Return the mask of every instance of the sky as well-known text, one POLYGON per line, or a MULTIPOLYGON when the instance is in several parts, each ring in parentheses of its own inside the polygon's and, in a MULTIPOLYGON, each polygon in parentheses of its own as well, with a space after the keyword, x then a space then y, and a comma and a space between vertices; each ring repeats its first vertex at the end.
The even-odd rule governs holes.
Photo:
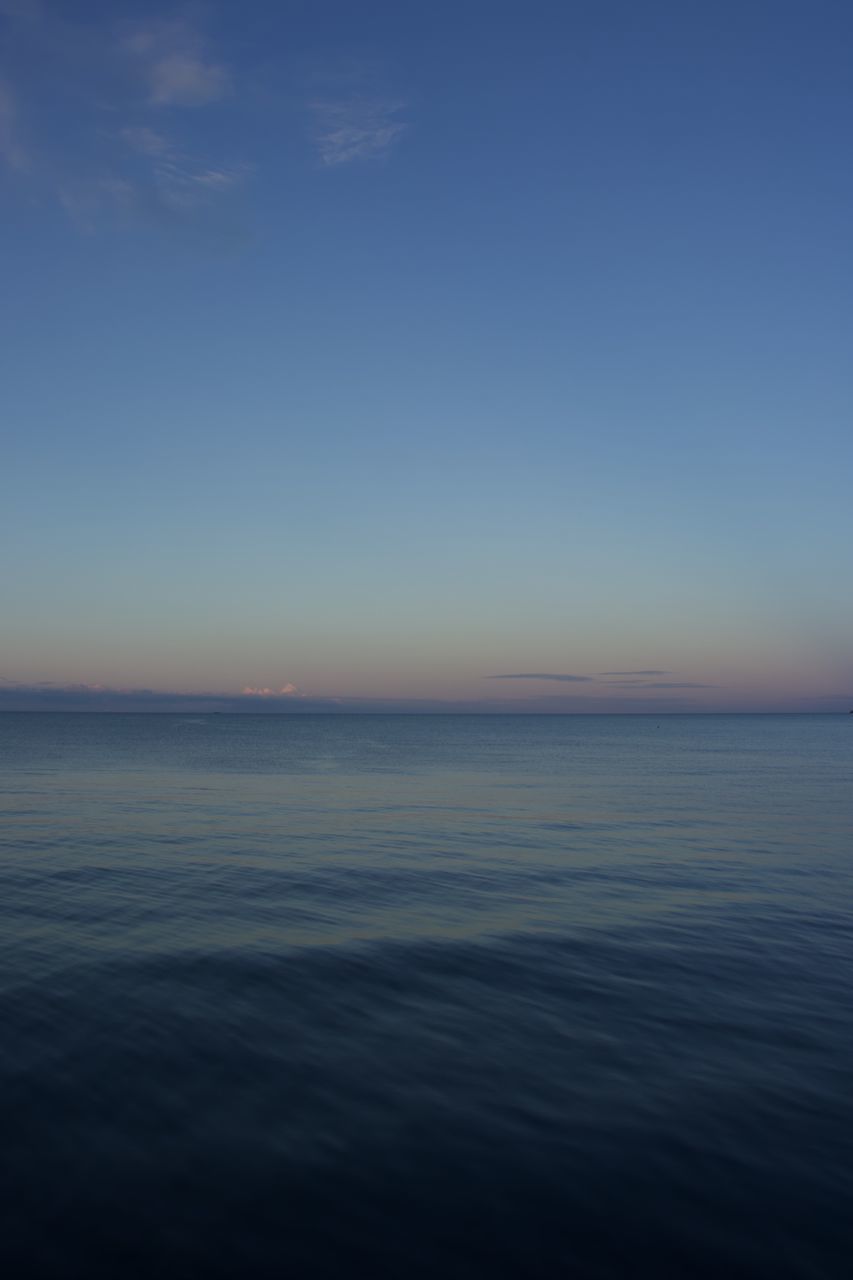
POLYGON ((500 711, 846 711, 853 706, 853 364, 852 8, 846 0, 411 0, 248 0, 182 4, 113 0, 0 0, 0 365, 0 708, 500 711))

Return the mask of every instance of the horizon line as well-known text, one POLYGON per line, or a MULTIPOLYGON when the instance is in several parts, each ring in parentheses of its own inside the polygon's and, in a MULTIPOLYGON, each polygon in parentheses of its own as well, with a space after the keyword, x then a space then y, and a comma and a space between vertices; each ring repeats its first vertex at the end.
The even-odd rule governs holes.
POLYGON ((728 710, 616 711, 510 711, 500 710, 426 711, 313 710, 309 711, 279 710, 260 711, 256 710, 208 710, 120 709, 86 708, 64 709, 36 708, 0 708, 0 715, 72 716, 177 716, 182 718, 216 717, 293 718, 322 717, 405 716, 410 718, 443 717, 520 717, 563 718, 576 717, 589 718, 628 716, 660 719, 677 717, 782 715, 795 716, 836 716, 853 715, 853 710, 728 710))

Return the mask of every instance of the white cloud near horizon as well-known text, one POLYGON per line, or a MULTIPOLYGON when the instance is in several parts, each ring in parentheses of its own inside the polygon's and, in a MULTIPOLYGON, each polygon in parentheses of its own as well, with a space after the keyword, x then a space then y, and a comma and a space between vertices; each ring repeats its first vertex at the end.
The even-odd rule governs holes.
POLYGON ((296 686, 292 682, 288 682, 279 688, 245 686, 241 692, 243 696, 268 698, 270 697, 293 696, 301 696, 296 686))

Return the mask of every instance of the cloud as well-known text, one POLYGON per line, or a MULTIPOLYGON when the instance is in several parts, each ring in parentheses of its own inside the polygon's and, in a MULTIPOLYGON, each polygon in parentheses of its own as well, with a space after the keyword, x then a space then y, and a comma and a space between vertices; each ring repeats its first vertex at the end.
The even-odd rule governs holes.
POLYGON ((619 690, 706 689, 719 687, 711 684, 683 681, 660 681, 644 679, 620 679, 609 681, 603 677, 640 677, 670 674, 664 671, 629 671, 600 673, 596 676, 559 673, 531 672, 511 673, 492 675, 486 678, 496 680, 532 680, 573 683, 596 683, 603 681, 604 687, 619 690))
POLYGON ((605 687, 614 691, 632 689, 693 689, 716 688, 720 686, 712 684, 693 682, 669 681, 657 681, 642 679, 622 679, 618 680, 610 680, 602 682, 605 687))
POLYGON ((111 177, 91 180, 63 182, 58 189, 59 202, 68 215, 82 228, 92 230, 98 217, 105 209, 132 211, 137 203, 137 195, 133 182, 117 177, 111 177))
POLYGON ((192 56, 177 53, 163 57, 154 64, 151 70, 152 89, 151 102, 157 105, 201 105, 217 100, 228 91, 230 84, 228 73, 221 67, 204 63, 192 56))
POLYGON ((717 688, 720 687, 714 684, 691 682, 661 682, 651 681, 640 687, 656 689, 704 689, 717 688))
POLYGON ((131 149, 143 155, 151 157, 159 157, 169 153, 172 149, 172 144, 164 135, 147 126, 138 126, 136 127, 127 127, 121 130, 119 135, 131 149))
POLYGON ((400 138, 407 127, 405 123, 395 118, 405 104, 399 101, 354 95, 346 98, 315 100, 310 105, 315 118, 314 139, 321 162, 325 167, 334 167, 355 162, 379 159, 387 155, 400 138))
POLYGON ((166 231, 188 229, 199 232, 195 242, 233 243, 246 238, 230 197, 249 172, 249 165, 219 155, 221 135, 193 129, 197 110, 226 97, 233 89, 228 69, 208 53, 202 34, 186 20, 154 23, 132 27, 112 23, 86 24, 70 21, 63 9, 0 0, 0 12, 8 16, 9 67, 16 67, 31 106, 26 149, 21 140, 19 101, 13 82, 0 78, 0 161, 17 170, 27 192, 39 199, 54 198, 83 230, 92 231, 103 221, 146 222, 166 231), (63 117, 61 131, 51 127, 51 115, 63 117))
POLYGON ((258 697, 266 698, 284 696, 299 696, 297 688, 294 684, 289 682, 279 688, 259 687, 245 686, 242 691, 243 696, 258 697))
POLYGON ((265 711, 285 710, 292 706, 305 710, 333 709, 338 704, 332 699, 305 700, 290 682, 277 689, 247 687, 240 694, 235 692, 160 690, 145 688, 116 688, 94 683, 63 683, 47 681, 26 684, 3 679, 0 683, 0 711, 64 711, 157 712, 212 711, 235 712, 257 709, 262 706, 265 711))
POLYGON ((541 680, 561 682, 588 682, 592 680, 591 676, 557 673, 550 673, 527 672, 523 673, 513 673, 492 675, 485 678, 499 680, 541 680))
POLYGON ((59 198, 68 213, 85 229, 92 230, 102 216, 114 214, 156 223, 163 227, 191 226, 195 231, 203 228, 203 218, 218 217, 217 205, 225 195, 240 184, 248 171, 246 167, 215 164, 187 153, 169 134, 145 124, 122 127, 112 137, 121 144, 122 152, 114 161, 115 174, 68 181, 60 186, 59 198))
POLYGON ((147 126, 132 126, 120 130, 119 137, 132 154, 139 158, 140 169, 136 176, 136 203, 143 204, 145 199, 144 186, 149 186, 148 200, 164 209, 169 209, 176 213, 185 213, 223 194, 240 182, 246 173, 245 168, 216 165, 194 158, 180 149, 168 135, 147 126))
POLYGON ((146 85, 149 104, 158 107, 198 107, 217 101, 231 92, 232 84, 230 73, 224 66, 213 61, 208 56, 199 33, 184 22, 162 22, 137 29, 125 38, 124 47, 138 65, 146 85))
POLYGON ((634 670, 632 671, 609 671, 597 674, 600 676, 605 677, 640 676, 649 677, 657 677, 672 674, 664 670, 634 670))

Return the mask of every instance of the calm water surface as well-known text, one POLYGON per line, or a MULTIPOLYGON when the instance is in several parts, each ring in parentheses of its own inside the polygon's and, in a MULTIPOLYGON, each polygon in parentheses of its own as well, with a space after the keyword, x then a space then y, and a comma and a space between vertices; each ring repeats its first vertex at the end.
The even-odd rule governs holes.
POLYGON ((403 1277, 848 1277, 853 1271, 853 717, 444 717, 17 715, 0 715, 0 1123, 4 1160, 0 1261, 9 1277, 403 1277))

